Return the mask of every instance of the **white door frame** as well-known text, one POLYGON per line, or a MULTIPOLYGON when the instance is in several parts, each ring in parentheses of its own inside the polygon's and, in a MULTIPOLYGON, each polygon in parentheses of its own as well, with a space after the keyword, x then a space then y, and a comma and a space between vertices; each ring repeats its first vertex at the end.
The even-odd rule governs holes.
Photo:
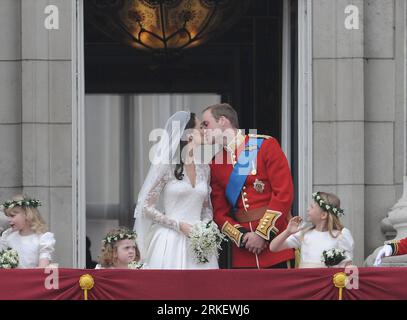
POLYGON ((72 30, 71 44, 72 66, 72 233, 73 242, 72 247, 73 267, 82 268, 86 268, 86 196, 85 173, 86 164, 85 159, 85 128, 84 124, 85 120, 84 99, 85 94, 84 79, 84 23, 83 0, 74 0, 71 7, 72 15, 72 30))
POLYGON ((313 127, 312 118, 313 94, 312 70, 313 66, 312 59, 312 0, 298 0, 298 192, 299 210, 298 215, 305 216, 307 206, 311 198, 313 184, 312 180, 313 176, 312 167, 312 155, 313 149, 312 145, 313 127))
POLYGON ((290 1, 283 1, 283 24, 282 47, 282 111, 281 115, 282 119, 281 134, 281 146, 286 156, 289 163, 291 163, 291 130, 292 126, 291 119, 292 106, 291 95, 292 90, 291 85, 291 49, 292 51, 291 42, 291 12, 290 1))
MULTIPOLYGON (((312 0, 298 0, 298 98, 298 198, 298 215, 304 216, 312 191, 312 17, 311 13, 312 5, 312 0)), ((292 128, 291 117, 292 113, 291 88, 291 14, 290 1, 283 1, 283 33, 282 74, 282 133, 281 146, 290 164, 291 162, 291 138, 292 128)))

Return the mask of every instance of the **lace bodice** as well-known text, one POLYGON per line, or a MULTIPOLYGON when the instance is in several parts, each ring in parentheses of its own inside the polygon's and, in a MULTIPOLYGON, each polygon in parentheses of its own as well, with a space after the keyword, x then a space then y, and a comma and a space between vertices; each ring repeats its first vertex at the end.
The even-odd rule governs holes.
POLYGON ((161 165, 156 168, 157 172, 156 179, 148 192, 143 205, 143 217, 153 220, 153 223, 157 224, 179 231, 179 222, 182 221, 192 224, 202 220, 211 220, 213 216, 212 207, 210 201, 210 187, 209 182, 210 176, 209 165, 196 165, 196 184, 194 188, 184 169, 184 176, 182 181, 175 178, 174 173, 175 166, 169 165, 161 165), (162 196, 164 210, 160 211, 157 207, 160 197, 162 196))

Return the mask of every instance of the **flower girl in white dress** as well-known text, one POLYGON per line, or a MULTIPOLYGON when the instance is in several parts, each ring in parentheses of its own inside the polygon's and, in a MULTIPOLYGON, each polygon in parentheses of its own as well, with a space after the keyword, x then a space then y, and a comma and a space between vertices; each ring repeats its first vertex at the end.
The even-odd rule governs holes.
POLYGON ((155 147, 151 167, 139 194, 135 215, 135 228, 143 262, 147 264, 149 269, 218 269, 217 256, 212 256, 207 263, 199 263, 195 260, 191 249, 189 236, 193 225, 202 221, 212 220, 213 214, 210 199, 210 189, 209 182, 210 172, 209 165, 196 163, 193 154, 194 147, 202 144, 203 135, 200 127, 200 123, 193 112, 178 111, 167 122, 161 139, 155 147), (159 210, 160 196, 162 201, 163 210, 159 210))
POLYGON ((289 248, 293 248, 300 249, 301 259, 299 268, 323 268, 327 265, 321 259, 324 251, 329 251, 333 249, 340 249, 343 253, 343 260, 336 266, 343 267, 352 263, 354 242, 351 234, 348 229, 343 227, 339 219, 343 212, 340 208, 340 200, 336 195, 329 193, 321 192, 317 192, 312 195, 314 200, 310 205, 307 211, 307 216, 313 227, 303 229, 299 227, 302 221, 300 217, 295 217, 291 219, 285 231, 272 240, 269 247, 271 251, 278 251, 289 248))
POLYGON ((140 253, 136 243, 136 234, 124 227, 119 227, 109 231, 106 236, 102 241, 101 254, 99 258, 100 263, 96 265, 95 269, 103 269, 107 268, 114 269, 140 269, 144 266, 139 263, 140 259, 140 253))
POLYGON ((40 201, 19 195, 16 196, 2 204, 2 208, 9 221, 10 228, 4 231, 0 239, 0 249, 3 250, 9 248, 16 250, 18 254, 19 262, 18 268, 35 268, 37 267, 44 268, 48 266, 52 260, 52 255, 54 252, 55 241, 54 234, 47 231, 47 227, 37 208, 41 205, 40 201))

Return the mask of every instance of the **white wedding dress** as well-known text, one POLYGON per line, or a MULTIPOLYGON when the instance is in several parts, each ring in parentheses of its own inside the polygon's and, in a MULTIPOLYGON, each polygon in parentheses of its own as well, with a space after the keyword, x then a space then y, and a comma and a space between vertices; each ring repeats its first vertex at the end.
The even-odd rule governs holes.
POLYGON ((183 180, 176 179, 174 173, 175 165, 157 165, 155 168, 155 180, 152 184, 142 204, 142 215, 144 219, 148 219, 153 222, 146 233, 145 252, 144 262, 148 265, 148 269, 218 269, 218 261, 214 255, 208 263, 196 263, 193 259, 192 252, 189 246, 190 240, 179 230, 179 222, 183 221, 192 225, 200 221, 207 220, 212 220, 213 216, 212 207, 210 201, 210 187, 209 183, 210 175, 210 170, 208 165, 200 164, 195 165, 196 171, 196 184, 194 187, 184 169, 184 175, 183 180), (163 198, 163 211, 156 209, 161 195, 163 198))

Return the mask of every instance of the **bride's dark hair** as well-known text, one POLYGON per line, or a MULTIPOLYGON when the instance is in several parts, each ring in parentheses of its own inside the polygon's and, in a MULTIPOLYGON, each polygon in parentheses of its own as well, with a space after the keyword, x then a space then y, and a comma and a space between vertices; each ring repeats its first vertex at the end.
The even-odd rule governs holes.
MULTIPOLYGON (((184 164, 182 158, 182 152, 183 148, 190 142, 186 139, 181 139, 180 144, 180 163, 176 165, 174 172, 175 177, 179 180, 183 180, 184 175, 183 170, 184 172, 184 164)), ((184 131, 195 128, 196 122, 196 114, 191 112, 190 117, 190 119, 187 124, 184 130, 184 131)))

